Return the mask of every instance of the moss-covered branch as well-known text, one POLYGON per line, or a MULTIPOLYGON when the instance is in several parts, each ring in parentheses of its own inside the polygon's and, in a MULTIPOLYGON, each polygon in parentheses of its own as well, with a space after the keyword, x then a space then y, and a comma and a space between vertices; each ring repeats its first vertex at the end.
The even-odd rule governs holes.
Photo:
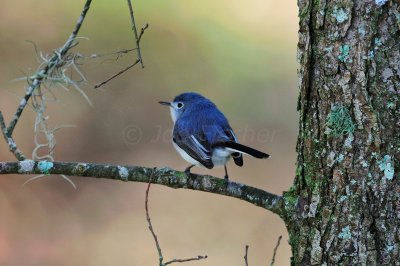
POLYGON ((174 188, 182 188, 208 192, 212 193, 241 199, 255 205, 271 211, 281 216, 283 202, 282 197, 257 188, 230 181, 227 184, 224 179, 214 177, 206 175, 191 174, 189 179, 184 172, 180 172, 169 168, 149 168, 138 166, 126 166, 76 162, 61 162, 39 161, 25 160, 18 162, 0 162, 0 174, 61 174, 71 176, 75 176, 112 179, 124 181, 142 182, 147 183, 152 179, 152 183, 166 186, 174 188))

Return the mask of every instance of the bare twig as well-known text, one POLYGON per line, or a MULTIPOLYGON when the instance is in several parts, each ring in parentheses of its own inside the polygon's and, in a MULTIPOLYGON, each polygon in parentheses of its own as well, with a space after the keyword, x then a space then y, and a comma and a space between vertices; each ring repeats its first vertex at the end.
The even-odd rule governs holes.
POLYGON ((77 57, 82 58, 88 58, 92 59, 97 58, 102 58, 107 56, 111 56, 115 55, 116 56, 115 59, 107 59, 103 61, 113 60, 116 61, 124 54, 127 54, 133 51, 137 50, 137 48, 132 48, 130 49, 122 49, 118 51, 114 52, 99 54, 93 54, 87 55, 77 54, 77 57))
POLYGON ((180 263, 192 261, 207 259, 207 256, 200 256, 200 255, 197 257, 185 259, 174 259, 170 261, 169 261, 162 265, 168 265, 174 263, 180 263))
POLYGON ((138 43, 140 43, 140 41, 145 31, 149 26, 149 25, 147 22, 144 26, 144 27, 141 28, 141 31, 139 36, 137 40, 138 43))
POLYGON ((144 68, 144 66, 141 54, 140 45, 140 41, 141 37, 146 29, 148 28, 148 24, 146 24, 146 26, 142 28, 141 33, 139 38, 136 27, 135 21, 132 4, 131 5, 131 0, 127 0, 130 13, 131 21, 132 25, 132 29, 134 33, 136 43, 138 59, 141 64, 141 67, 144 68))
POLYGON ((8 138, 9 136, 10 138, 16 125, 34 90, 39 87, 43 80, 47 77, 49 72, 59 63, 61 58, 74 46, 74 42, 84 20, 88 10, 89 10, 92 0, 87 0, 81 13, 80 17, 79 17, 74 29, 66 42, 63 46, 59 51, 55 51, 52 57, 47 64, 34 75, 31 79, 29 87, 27 89, 24 97, 21 101, 7 129, 8 138))
POLYGON ((150 187, 153 180, 154 175, 156 168, 153 168, 146 191, 145 204, 146 218, 148 223, 148 227, 152 235, 156 245, 157 250, 159 257, 159 266, 163 266, 174 263, 178 263, 205 259, 208 257, 206 256, 198 256, 193 258, 183 259, 174 259, 165 263, 163 263, 164 258, 163 257, 161 248, 156 234, 155 233, 152 225, 148 207, 148 200, 150 187))
POLYGON ((278 239, 277 243, 274 249, 273 255, 270 266, 273 266, 275 262, 275 258, 278 248, 280 244, 280 242, 282 238, 282 236, 279 236, 278 239))
POLYGON ((94 88, 98 88, 104 85, 115 78, 124 73, 139 63, 140 63, 142 68, 144 68, 143 59, 141 54, 140 43, 142 37, 145 31, 149 26, 149 24, 145 24, 141 29, 139 36, 136 27, 135 21, 132 4, 131 5, 131 0, 127 0, 130 13, 131 21, 132 25, 132 29, 134 33, 135 38, 136 48, 133 49, 137 51, 137 57, 136 61, 122 70, 112 76, 106 80, 95 85, 94 88))
POLYGON ((146 191, 145 204, 146 218, 148 223, 148 227, 151 233, 155 242, 159 257, 159 265, 162 266, 163 264, 163 257, 161 248, 159 244, 157 236, 154 231, 153 228, 150 217, 148 207, 148 200, 149 192, 151 184, 154 174, 154 169, 153 172, 150 178, 146 191))
POLYGON ((102 86, 110 81, 115 78, 127 71, 131 68, 133 67, 140 62, 140 59, 137 59, 135 62, 124 69, 115 74, 106 80, 100 83, 95 85, 94 88, 98 88, 102 86))
POLYGON ((137 48, 133 49, 137 51, 137 58, 135 62, 128 66, 124 69, 115 74, 106 80, 95 85, 94 87, 95 89, 100 87, 104 85, 115 78, 124 73, 139 63, 140 63, 142 68, 144 68, 143 59, 141 53, 140 46, 140 42, 143 35, 145 31, 149 26, 150 25, 146 23, 141 29, 141 31, 139 35, 138 35, 137 31, 133 12, 133 8, 131 2, 131 0, 127 0, 130 12, 132 27, 132 28, 134 32, 136 43, 136 47, 137 48))
POLYGON ((244 258, 245 262, 245 266, 248 266, 248 251, 249 247, 247 244, 245 247, 245 254, 244 258))

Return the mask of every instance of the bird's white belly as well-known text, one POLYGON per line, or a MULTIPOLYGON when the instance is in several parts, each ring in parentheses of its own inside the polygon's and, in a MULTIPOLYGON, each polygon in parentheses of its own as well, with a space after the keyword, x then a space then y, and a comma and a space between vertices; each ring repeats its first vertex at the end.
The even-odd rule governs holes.
MULTIPOLYGON (((225 148, 215 148, 213 151, 212 158, 211 158, 213 163, 216 167, 225 165, 231 157, 231 155, 232 151, 230 151, 225 148)), ((181 156, 184 159, 191 164, 193 164, 197 166, 202 166, 201 163, 194 159, 175 143, 173 142, 174 147, 181 156)))
POLYGON ((174 142, 173 141, 173 145, 174 147, 181 156, 184 159, 191 164, 193 164, 199 166, 199 165, 201 166, 200 162, 199 162, 194 159, 189 155, 181 148, 174 142))
POLYGON ((224 166, 228 161, 231 157, 231 153, 233 153, 225 148, 215 148, 213 151, 212 157, 212 161, 215 167, 216 166, 224 166))

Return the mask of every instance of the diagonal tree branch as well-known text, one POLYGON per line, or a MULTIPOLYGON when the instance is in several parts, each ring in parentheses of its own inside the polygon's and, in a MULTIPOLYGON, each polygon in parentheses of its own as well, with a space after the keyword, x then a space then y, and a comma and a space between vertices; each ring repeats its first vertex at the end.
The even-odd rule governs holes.
POLYGON ((12 152, 19 161, 25 160, 26 158, 23 153, 19 150, 14 140, 8 132, 7 128, 4 121, 4 118, 1 111, 0 112, 0 128, 2 132, 3 136, 9 147, 10 152, 12 152))
POLYGON ((140 59, 137 59, 136 61, 122 70, 108 78, 104 81, 100 82, 100 83, 95 85, 94 88, 96 89, 102 86, 118 76, 124 73, 136 65, 140 62, 140 59))
POLYGON ((25 160, 18 162, 0 162, 0 174, 61 174, 69 176, 75 176, 101 178, 148 183, 152 180, 152 183, 166 186, 174 188, 181 188, 201 191, 237 198, 271 211, 276 214, 283 215, 284 209, 284 201, 282 197, 254 187, 231 181, 227 182, 223 179, 207 175, 203 175, 191 174, 188 179, 185 173, 168 168, 150 168, 138 166, 124 166, 77 162, 57 162, 25 160))
POLYGON ((60 50, 55 51, 53 55, 49 61, 42 69, 38 70, 34 76, 30 77, 30 84, 14 115, 7 129, 7 134, 10 138, 16 125, 34 90, 39 87, 44 79, 46 79, 49 73, 53 68, 59 64, 63 56, 74 46, 74 42, 84 20, 88 10, 89 10, 92 0, 86 0, 86 2, 79 18, 78 19, 74 29, 66 42, 60 50))
POLYGON ((144 68, 144 66, 140 48, 140 41, 141 37, 145 30, 148 26, 146 23, 146 26, 142 28, 140 35, 140 38, 137 32, 135 21, 132 4, 131 5, 131 0, 127 0, 128 5, 130 13, 131 22, 132 24, 132 30, 133 30, 136 43, 138 59, 140 63, 142 68, 144 68))

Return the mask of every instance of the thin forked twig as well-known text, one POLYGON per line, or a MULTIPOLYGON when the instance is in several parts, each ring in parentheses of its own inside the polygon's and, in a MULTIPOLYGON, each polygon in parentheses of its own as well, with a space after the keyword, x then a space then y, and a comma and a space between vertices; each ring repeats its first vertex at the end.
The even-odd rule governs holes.
POLYGON ((247 244, 245 247, 245 257, 244 255, 245 266, 248 266, 248 251, 249 247, 247 244))
POLYGON ((185 262, 194 261, 205 259, 208 257, 206 256, 200 256, 200 255, 197 257, 185 259, 174 259, 170 261, 169 261, 162 265, 168 265, 174 263, 181 263, 185 262))
POLYGON ((140 47, 140 42, 143 35, 145 31, 149 26, 149 24, 145 24, 145 26, 141 28, 141 31, 139 37, 137 34, 136 27, 134 23, 134 21, 132 7, 130 0, 128 0, 128 4, 130 8, 131 12, 131 16, 133 27, 135 33, 136 43, 137 47, 133 50, 137 50, 138 57, 135 62, 125 68, 107 79, 104 81, 99 83, 94 86, 95 89, 100 87, 104 85, 110 81, 124 73, 139 63, 141 63, 142 68, 144 68, 143 61, 141 54, 140 47))
POLYGON ((157 250, 159 257, 159 266, 163 266, 168 265, 174 263, 180 263, 198 260, 206 259, 207 255, 203 256, 199 256, 191 258, 185 259, 174 259, 167 262, 163 263, 164 258, 163 257, 161 248, 156 234, 155 233, 152 225, 148 207, 148 200, 150 187, 153 180, 154 174, 154 170, 156 169, 153 169, 146 191, 145 204, 146 218, 148 223, 148 227, 152 235, 156 245, 157 250))
POLYGON ((78 57, 83 58, 88 58, 92 59, 96 58, 100 58, 108 56, 115 56, 115 58, 113 59, 106 59, 101 62, 102 63, 106 61, 116 61, 120 59, 124 54, 127 54, 133 51, 137 50, 137 48, 133 48, 129 49, 124 49, 114 52, 99 54, 95 54, 85 55, 79 54, 78 57))
POLYGON ((124 69, 115 74, 106 80, 100 83, 95 85, 94 88, 98 88, 102 86, 110 81, 115 78, 127 71, 131 68, 138 64, 140 61, 138 58, 135 62, 124 69))
POLYGON ((131 5, 131 0, 127 0, 130 13, 130 16, 132 25, 132 29, 134 33, 136 43, 138 59, 141 64, 141 67, 144 68, 144 66, 141 54, 140 45, 140 41, 141 37, 146 29, 148 28, 148 24, 146 24, 146 26, 142 28, 140 36, 140 38, 137 32, 135 21, 132 4, 131 5))
POLYGON ((138 36, 137 43, 140 43, 140 41, 145 31, 149 26, 149 25, 147 22, 141 29, 140 35, 138 36))
POLYGON ((274 249, 273 255, 270 266, 273 266, 275 262, 275 258, 278 248, 280 244, 280 242, 282 238, 282 236, 279 236, 278 239, 277 243, 274 249))
POLYGON ((146 191, 145 204, 146 218, 148 223, 148 227, 152 235, 155 242, 159 257, 159 265, 162 266, 163 258, 161 247, 160 247, 157 236, 154 231, 153 228, 150 217, 148 207, 148 197, 151 184, 154 173, 154 170, 148 184, 146 191))
POLYGON ((150 25, 146 23, 141 29, 141 30, 140 34, 138 34, 136 26, 135 21, 132 4, 131 5, 131 0, 127 0, 130 13, 131 21, 132 25, 132 29, 134 33, 135 40, 136 46, 135 50, 137 51, 137 57, 136 61, 122 70, 112 76, 106 80, 95 85, 94 87, 95 89, 100 87, 129 70, 131 68, 140 63, 142 68, 144 68, 143 59, 141 54, 140 43, 142 37, 145 31, 149 26, 150 25))

